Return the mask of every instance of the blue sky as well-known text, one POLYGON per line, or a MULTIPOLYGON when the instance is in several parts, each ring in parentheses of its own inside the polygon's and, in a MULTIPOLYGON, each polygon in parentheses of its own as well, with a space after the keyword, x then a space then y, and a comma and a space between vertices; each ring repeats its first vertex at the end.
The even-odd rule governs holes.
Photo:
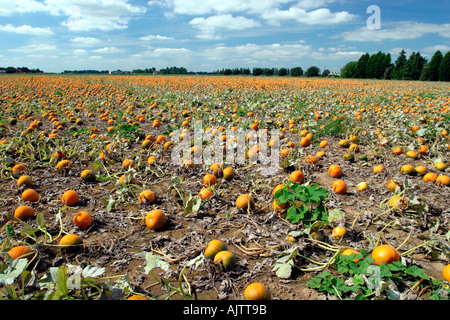
POLYGON ((100 70, 130 70, 140 68, 182 66, 191 71, 212 71, 224 68, 283 67, 289 68, 300 66, 305 69, 312 65, 337 71, 347 62, 357 60, 363 53, 390 52, 394 61, 403 47, 408 54, 417 50, 429 59, 438 48, 445 54, 450 48, 450 1, 443 0, 439 1, 315 0, 149 0, 0 0, 0 66, 39 68, 47 72, 61 72, 65 70, 95 69, 100 70), (378 6, 380 14, 380 29, 372 29, 367 21, 375 12, 367 12, 367 8, 372 5, 378 6))

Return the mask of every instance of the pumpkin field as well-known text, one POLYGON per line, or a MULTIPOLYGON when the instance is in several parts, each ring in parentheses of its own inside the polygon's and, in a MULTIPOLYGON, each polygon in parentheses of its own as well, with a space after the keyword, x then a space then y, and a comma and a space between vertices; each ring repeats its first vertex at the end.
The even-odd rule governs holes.
POLYGON ((161 300, 241 300, 245 299, 302 300, 448 300, 450 292, 450 89, 449 83, 326 78, 174 75, 5 75, 0 77, 0 156, 1 240, 0 297, 5 300, 115 300, 138 299, 161 300), (223 155, 214 161, 196 161, 212 142, 211 135, 218 138, 223 155), (270 171, 258 155, 266 148, 276 153, 270 171), (237 148, 236 132, 244 132, 243 148, 237 148), (245 161, 226 161, 231 150, 245 161), (176 148, 184 153, 179 162, 173 160, 176 148))

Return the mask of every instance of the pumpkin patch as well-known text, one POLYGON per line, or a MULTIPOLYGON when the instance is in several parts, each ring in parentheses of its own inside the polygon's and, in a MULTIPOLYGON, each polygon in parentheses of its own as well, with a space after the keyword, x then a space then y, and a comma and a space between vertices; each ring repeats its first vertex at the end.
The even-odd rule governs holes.
MULTIPOLYGON (((0 240, 3 270, 16 259, 25 254, 33 257, 33 263, 22 268, 34 268, 40 283, 55 280, 48 275, 70 278, 74 268, 91 278, 84 283, 86 292, 75 289, 59 299, 97 299, 108 296, 110 285, 125 300, 183 298, 243 300, 346 299, 391 299, 395 293, 406 299, 448 298, 448 253, 450 177, 449 90, 447 83, 406 82, 326 78, 197 76, 85 75, 1 75, 0 80, 0 130, 2 209, 0 240)), ((55 285, 26 287, 26 296, 40 298, 54 294, 55 285)), ((18 276, 11 284, 19 293, 23 288, 18 276)), ((2 291, 2 298, 8 298, 9 289, 2 291)))

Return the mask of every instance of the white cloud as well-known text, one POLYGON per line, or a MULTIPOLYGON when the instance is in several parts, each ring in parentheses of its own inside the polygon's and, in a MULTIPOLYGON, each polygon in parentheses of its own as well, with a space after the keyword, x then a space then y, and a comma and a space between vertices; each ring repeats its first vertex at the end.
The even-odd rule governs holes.
POLYGON ((10 25, 12 24, 8 24, 6 25, 0 25, 0 31, 16 33, 20 34, 41 35, 50 35, 54 33, 48 28, 32 27, 28 25, 16 26, 10 25))
POLYGON ((197 36, 204 39, 217 39, 221 37, 216 34, 217 29, 240 30, 256 27, 261 25, 257 21, 240 16, 238 17, 234 17, 230 14, 225 14, 221 15, 212 16, 207 18, 199 17, 193 19, 188 23, 201 32, 197 36))
POLYGON ((100 43, 100 40, 96 38, 92 37, 75 37, 70 40, 70 41, 78 45, 83 46, 91 46, 100 43))
POLYGON ((164 36, 158 35, 149 35, 141 37, 139 39, 144 41, 161 40, 172 40, 175 38, 171 37, 164 36))
POLYGON ((92 51, 94 52, 99 53, 117 53, 122 52, 122 50, 116 47, 105 47, 101 48, 98 49, 92 51))
POLYGON ((48 11, 48 10, 45 4, 41 2, 33 0, 24 0, 16 1, 4 0, 0 0, 0 16, 10 16, 16 13, 20 14, 37 12, 48 11))
POLYGON ((49 44, 39 43, 41 44, 34 44, 26 45, 16 48, 9 49, 9 52, 10 51, 27 54, 33 54, 37 52, 40 52, 55 53, 60 51, 60 49, 53 45, 49 44))
POLYGON ((73 54, 78 56, 79 55, 84 55, 88 53, 88 51, 84 49, 76 49, 72 51, 73 54))
POLYGON ((295 20, 301 24, 312 25, 332 25, 352 21, 355 17, 355 16, 346 11, 337 12, 335 13, 331 12, 328 8, 321 8, 311 11, 307 11, 306 9, 297 7, 291 7, 287 10, 283 10, 275 9, 277 10, 268 11, 262 14, 262 17, 272 24, 276 25, 280 25, 281 22, 288 20, 295 20))
POLYGON ((450 37, 450 24, 440 24, 442 25, 427 23, 400 22, 395 24, 394 27, 384 29, 383 24, 381 29, 370 29, 366 27, 362 27, 352 31, 346 31, 335 37, 342 38, 347 41, 366 42, 380 42, 388 40, 408 40, 417 39, 429 34, 437 34, 446 38, 450 37))
POLYGON ((429 46, 422 49, 423 52, 434 53, 439 50, 444 54, 448 51, 450 50, 450 46, 444 45, 435 45, 433 46, 429 46))

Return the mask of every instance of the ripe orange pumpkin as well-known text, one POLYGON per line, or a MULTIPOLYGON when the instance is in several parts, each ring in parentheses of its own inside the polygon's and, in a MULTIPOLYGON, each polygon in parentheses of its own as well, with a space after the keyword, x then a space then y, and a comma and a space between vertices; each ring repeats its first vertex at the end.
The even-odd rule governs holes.
POLYGON ((310 139, 306 137, 303 137, 300 141, 300 145, 303 147, 308 147, 311 143, 310 139))
POLYGON ((79 196, 77 192, 73 190, 68 190, 64 192, 61 197, 61 200, 65 205, 72 206, 76 205, 80 200, 79 196))
POLYGON ((29 254, 33 251, 32 250, 29 246, 18 245, 20 246, 16 246, 10 249, 7 253, 12 259, 23 258, 29 258, 29 254))
POLYGON ((27 170, 25 166, 22 164, 18 164, 14 165, 12 169, 12 173, 16 173, 21 171, 25 171, 27 170))
POLYGON ((431 172, 427 173, 423 176, 423 181, 428 182, 433 182, 437 179, 437 175, 435 173, 431 172))
POLYGON ((124 159, 122 165, 124 169, 133 168, 135 167, 135 162, 133 160, 126 158, 128 159, 124 159))
POLYGON ((27 189, 22 192, 21 196, 23 200, 31 202, 35 202, 39 201, 40 197, 38 193, 33 189, 27 189))
POLYGON ((245 300, 270 300, 271 298, 271 294, 267 287, 265 285, 261 283, 256 282, 248 285, 245 289, 243 295, 245 300))
POLYGON ((80 228, 85 228, 89 227, 93 224, 93 220, 91 216, 88 212, 84 211, 79 211, 81 212, 76 213, 74 217, 73 218, 73 223, 80 228))
POLYGON ((205 259, 206 258, 212 260, 213 260, 217 253, 221 251, 226 251, 227 249, 227 245, 223 241, 216 239, 214 239, 209 242, 204 252, 205 259))
POLYGON ((58 162, 56 166, 59 171, 63 171, 68 169, 70 167, 71 163, 69 160, 65 159, 63 159, 58 162))
POLYGON ((305 177, 302 171, 300 170, 294 170, 290 175, 290 181, 297 183, 302 183, 304 181, 305 177))
POLYGON ((441 175, 436 178, 436 183, 440 186, 446 185, 444 186, 450 186, 450 177, 449 177, 446 175, 441 175))
POLYGON ((377 173, 381 172, 385 171, 385 167, 382 165, 378 165, 374 167, 373 170, 374 174, 379 174, 377 173))
POLYGON ((443 268, 442 273, 442 275, 445 280, 446 281, 450 282, 450 264, 448 264, 443 268))
POLYGON ((92 182, 96 181, 96 177, 95 173, 88 169, 86 169, 82 171, 80 175, 82 180, 88 182, 92 182))
POLYGON ((141 191, 138 197, 138 201, 141 203, 152 203, 155 201, 155 197, 154 193, 150 190, 145 190, 141 191))
POLYGON ((202 200, 204 200, 212 196, 213 194, 213 192, 208 188, 204 188, 200 190, 198 194, 202 200))
POLYGON ((413 150, 410 150, 406 152, 406 157, 416 159, 418 158, 418 156, 417 152, 413 150))
POLYGON ((31 218, 35 216, 35 209, 30 206, 29 206, 23 205, 25 206, 20 206, 15 209, 14 213, 14 217, 21 220, 25 220, 31 218))
POLYGON ((166 215, 163 211, 159 209, 156 209, 149 212, 148 213, 145 219, 146 224, 150 229, 154 230, 158 230, 162 228, 166 225, 167 219, 166 215))
POLYGON ((75 234, 66 234, 60 239, 59 244, 61 250, 66 252, 70 252, 80 248, 80 247, 83 243, 83 242, 82 238, 75 234))
POLYGON ((336 165, 331 165, 328 169, 328 173, 331 177, 336 178, 338 178, 342 176, 342 171, 340 167, 341 166, 334 164, 336 165))
POLYGON ((234 173, 232 168, 230 167, 226 167, 228 168, 223 169, 223 178, 228 181, 232 180, 234 176, 234 173))
POLYGON ((238 209, 248 209, 246 208, 254 209, 255 207, 255 202, 253 198, 248 194, 243 194, 239 196, 236 201, 236 205, 238 209))
POLYGON ((437 170, 441 171, 445 170, 446 166, 447 168, 446 164, 441 161, 437 161, 434 165, 437 170))
MULTIPOLYGON (((357 255, 361 255, 362 254, 358 251, 354 249, 349 248, 347 249, 346 249, 340 254, 343 255, 349 256, 353 254, 357 255)), ((360 258, 356 258, 352 260, 355 262, 359 262, 362 259, 364 258, 361 257, 360 258)))
POLYGON ((402 173, 410 175, 415 174, 415 171, 413 166, 409 164, 408 164, 401 166, 401 171, 402 173))
POLYGON ((346 232, 347 231, 345 227, 341 227, 337 226, 333 228, 332 232, 332 236, 337 239, 339 239, 343 237, 343 236, 346 232))
POLYGON ((213 174, 206 174, 203 179, 203 184, 207 187, 208 187, 212 186, 216 184, 217 180, 216 176, 213 174))
POLYGON ((396 249, 391 246, 386 244, 387 245, 380 245, 378 246, 373 250, 371 255, 374 260, 375 258, 374 264, 379 265, 384 264, 388 264, 394 261, 400 261, 400 256, 396 249))
POLYGON ((325 148, 328 144, 328 141, 326 140, 322 140, 319 144, 319 145, 321 148, 325 148))
POLYGON ((215 176, 218 178, 221 178, 223 175, 223 171, 222 164, 218 163, 215 163, 211 165, 210 168, 215 176))
POLYGON ((146 297, 138 294, 137 295, 133 295, 126 299, 129 300, 150 300, 146 297))
POLYGON ((332 185, 332 190, 338 194, 345 194, 347 191, 347 186, 345 182, 346 181, 340 180, 335 180, 332 185))
POLYGON ((33 184, 31 177, 27 175, 22 175, 24 176, 19 177, 17 181, 17 185, 19 188, 23 185, 32 186, 33 184))
POLYGON ((234 253, 227 250, 222 250, 224 251, 219 251, 214 257, 214 262, 219 263, 220 267, 226 270, 230 270, 233 269, 236 264, 236 256, 234 253))
POLYGON ((403 152, 403 148, 401 147, 397 147, 393 149, 393 154, 398 155, 402 154, 403 152))

